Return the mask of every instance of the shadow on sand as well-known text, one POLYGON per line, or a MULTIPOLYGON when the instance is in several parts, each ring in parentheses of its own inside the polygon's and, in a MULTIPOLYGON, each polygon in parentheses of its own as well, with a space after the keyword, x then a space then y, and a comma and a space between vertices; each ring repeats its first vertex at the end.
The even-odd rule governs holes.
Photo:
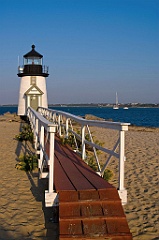
MULTIPOLYGON (((48 188, 48 179, 39 179, 39 174, 37 169, 35 172, 26 172, 26 174, 31 185, 30 192, 31 190, 32 194, 37 202, 41 202, 41 206, 44 214, 45 224, 45 229, 47 230, 46 234, 47 235, 41 239, 47 239, 58 240, 59 238, 59 223, 58 208, 56 207, 45 207, 45 190, 49 189, 48 188)), ((23 154, 30 153, 34 154, 35 152, 33 148, 34 147, 29 144, 24 144, 23 142, 17 141, 17 147, 15 152, 17 157, 16 161, 17 160, 18 161, 20 155, 23 154)), ((21 131, 21 128, 24 122, 23 121, 20 125, 20 127, 19 131, 21 131)), ((5 240, 8 237, 4 238, 5 240)), ((13 238, 8 238, 8 239, 11 239, 13 238)), ((28 239, 30 238, 25 238, 28 239)))

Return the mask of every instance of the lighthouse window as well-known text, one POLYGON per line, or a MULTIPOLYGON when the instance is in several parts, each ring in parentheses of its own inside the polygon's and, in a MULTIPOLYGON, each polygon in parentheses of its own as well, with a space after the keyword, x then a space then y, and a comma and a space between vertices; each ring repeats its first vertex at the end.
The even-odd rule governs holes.
POLYGON ((38 58, 37 58, 31 57, 33 58, 24 58, 24 65, 34 65, 32 64, 38 65, 42 65, 42 59, 38 58))
POLYGON ((31 79, 30 84, 32 85, 36 85, 36 77, 35 76, 31 76, 31 79))

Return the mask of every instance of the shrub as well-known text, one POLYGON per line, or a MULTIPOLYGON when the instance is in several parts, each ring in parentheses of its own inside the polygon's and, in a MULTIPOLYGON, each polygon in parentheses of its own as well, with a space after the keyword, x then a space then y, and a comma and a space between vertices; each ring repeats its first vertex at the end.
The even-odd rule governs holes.
POLYGON ((19 157, 19 161, 16 165, 16 167, 15 165, 16 169, 27 171, 33 171, 36 167, 37 169, 38 164, 38 160, 37 155, 33 154, 27 154, 19 157))
POLYGON ((114 172, 109 169, 106 169, 104 172, 103 177, 106 181, 110 181, 112 178, 114 174, 112 173, 114 172))
MULTIPOLYGON (((114 174, 112 173, 114 172, 109 169, 105 169, 103 176, 103 177, 106 181, 110 181, 112 178, 114 174)), ((93 156, 91 157, 90 157, 88 161, 88 165, 95 171, 99 170, 98 169, 97 163, 95 161, 93 156)))
POLYGON ((71 147, 75 147, 74 137, 73 134, 69 134, 68 138, 61 137, 60 139, 62 144, 64 145, 67 144, 71 146, 71 147))
POLYGON ((91 156, 88 161, 89 162, 87 162, 90 167, 95 171, 97 171, 98 167, 96 161, 95 163, 94 158, 95 157, 91 156))
POLYGON ((29 124, 24 124, 22 127, 22 131, 18 134, 20 135, 16 135, 15 138, 19 141, 23 142, 24 141, 31 141, 29 142, 33 143, 33 138, 34 140, 33 133, 29 124))

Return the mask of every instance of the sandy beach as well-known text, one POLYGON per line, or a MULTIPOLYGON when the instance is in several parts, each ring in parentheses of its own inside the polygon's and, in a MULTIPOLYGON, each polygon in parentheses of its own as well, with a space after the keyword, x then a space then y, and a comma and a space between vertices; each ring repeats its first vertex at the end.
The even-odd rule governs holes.
POLYGON ((130 129, 126 134, 126 158, 127 160, 125 164, 125 185, 128 191, 128 204, 124 207, 125 211, 131 232, 133 233, 134 239, 144 240, 148 240, 152 239, 155 240, 159 239, 159 129, 149 129, 141 131, 139 128, 130 129))
POLYGON ((45 179, 38 180, 38 173, 39 172, 35 171, 31 174, 16 169, 15 166, 17 162, 17 158, 24 150, 22 145, 17 142, 14 138, 19 132, 21 123, 18 118, 8 114, 4 116, 0 116, 0 159, 1 157, 0 166, 1 171, 0 186, 0 240, 21 240, 25 239, 30 240, 36 239, 41 240, 49 239, 48 240, 54 239, 58 239, 58 224, 53 223, 52 219, 53 215, 53 208, 45 208, 44 203, 44 191, 47 187, 45 179))
MULTIPOLYGON (((17 158, 23 149, 14 138, 19 132, 21 122, 16 116, 0 116, 0 152, 1 160, 0 164, 1 172, 0 184, 1 188, 0 213, 0 240, 12 239, 58 239, 58 225, 49 220, 53 217, 53 212, 52 208, 44 208, 44 191, 47 187, 45 179, 38 180, 38 175, 37 170, 31 174, 28 174, 15 168, 17 158)), ((130 127, 128 132, 126 132, 125 149, 126 154, 125 171, 125 186, 128 192, 128 203, 124 207, 129 226, 135 240, 155 240, 159 239, 159 158, 159 129, 130 127)), ((101 129, 101 130, 94 129, 93 135, 100 141, 112 148, 114 140, 119 134, 115 131, 105 130, 101 129)), ((109 167, 114 173, 117 172, 117 167, 116 160, 112 159, 109 167)), ((116 174, 111 182, 115 185, 117 184, 116 174)), ((106 156, 102 156, 103 160, 106 156)))

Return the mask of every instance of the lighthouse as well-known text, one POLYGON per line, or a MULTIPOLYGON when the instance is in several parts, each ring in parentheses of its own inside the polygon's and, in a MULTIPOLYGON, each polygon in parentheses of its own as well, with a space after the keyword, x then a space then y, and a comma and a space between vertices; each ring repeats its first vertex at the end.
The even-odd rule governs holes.
POLYGON ((20 83, 19 97, 18 110, 18 115, 21 116, 25 116, 28 107, 32 107, 33 109, 37 110, 38 107, 43 107, 48 108, 47 92, 46 85, 46 77, 48 77, 49 76, 48 71, 48 67, 44 66, 43 63, 43 56, 35 50, 35 45, 32 45, 32 50, 23 56, 23 66, 19 66, 18 68, 18 72, 17 76, 21 78, 20 83))

